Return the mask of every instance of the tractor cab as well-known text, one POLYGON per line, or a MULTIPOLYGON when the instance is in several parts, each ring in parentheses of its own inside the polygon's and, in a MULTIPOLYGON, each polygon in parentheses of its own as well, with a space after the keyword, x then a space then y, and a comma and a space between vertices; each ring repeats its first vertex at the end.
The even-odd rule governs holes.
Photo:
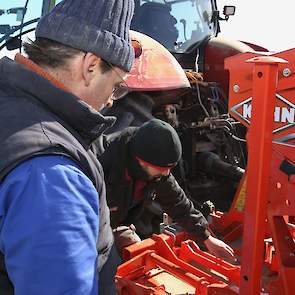
MULTIPOLYGON (((215 1, 207 0, 154 0, 150 1, 142 0, 135 0, 135 11, 131 26, 133 30, 141 32, 151 37, 159 42, 173 53, 183 53, 191 51, 197 47, 202 42, 209 39, 213 36, 217 36, 219 29, 219 20, 221 20, 215 1)), ((226 18, 234 12, 234 7, 230 10, 225 8, 226 18)))

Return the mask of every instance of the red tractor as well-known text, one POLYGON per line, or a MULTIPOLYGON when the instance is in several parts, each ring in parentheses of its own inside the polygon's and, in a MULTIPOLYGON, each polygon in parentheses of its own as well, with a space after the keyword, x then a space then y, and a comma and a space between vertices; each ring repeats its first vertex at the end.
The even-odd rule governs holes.
POLYGON ((220 20, 228 20, 230 15, 234 14, 235 6, 224 6, 225 17, 221 18, 215 1, 199 0, 140 1, 135 0, 135 12, 131 26, 133 30, 144 33, 156 40, 168 49, 186 72, 192 87, 188 89, 182 89, 176 83, 174 87, 168 87, 167 73, 171 67, 176 67, 175 63, 169 66, 159 62, 151 63, 145 67, 140 67, 143 72, 151 68, 161 73, 162 81, 156 86, 148 83, 150 76, 146 75, 145 84, 139 83, 133 88, 131 93, 116 103, 112 109, 105 110, 105 114, 118 116, 117 124, 108 132, 113 132, 129 126, 138 126, 153 117, 157 117, 170 123, 177 131, 181 139, 183 147, 183 161, 174 171, 175 176, 186 192, 197 205, 211 200, 219 210, 225 211, 229 209, 247 161, 247 151, 244 140, 245 134, 245 128, 228 115, 228 93, 229 73, 224 67, 224 58, 256 49, 267 51, 262 47, 224 39, 216 36, 220 33, 220 20))
POLYGON ((127 261, 119 266, 116 278, 119 294, 150 294, 239 295, 275 295, 279 294, 290 295, 295 293, 294 275, 295 271, 295 242, 294 207, 295 177, 294 128, 295 124, 294 75, 295 49, 271 55, 265 55, 261 53, 246 53, 226 59, 226 66, 230 71, 230 105, 232 115, 250 130, 247 134, 248 156, 247 172, 242 181, 233 203, 228 213, 216 212, 212 216, 211 226, 215 233, 223 237, 225 241, 233 246, 239 259, 238 263, 234 265, 200 250, 194 241, 184 232, 178 229, 177 225, 162 223, 163 233, 125 248, 122 257, 127 261))

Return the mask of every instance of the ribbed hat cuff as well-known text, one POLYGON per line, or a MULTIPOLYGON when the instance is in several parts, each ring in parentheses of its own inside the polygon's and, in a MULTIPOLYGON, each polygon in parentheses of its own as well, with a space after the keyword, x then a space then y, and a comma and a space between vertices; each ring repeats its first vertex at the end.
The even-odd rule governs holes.
POLYGON ((49 14, 41 19, 36 29, 36 37, 41 37, 56 41, 74 48, 87 52, 91 52, 110 63, 128 72, 131 70, 134 58, 134 51, 130 43, 109 31, 99 29, 94 25, 90 25, 82 22, 77 18, 59 13, 53 15, 49 14), (42 21, 48 23, 52 22, 55 24, 48 26, 42 25, 42 21))

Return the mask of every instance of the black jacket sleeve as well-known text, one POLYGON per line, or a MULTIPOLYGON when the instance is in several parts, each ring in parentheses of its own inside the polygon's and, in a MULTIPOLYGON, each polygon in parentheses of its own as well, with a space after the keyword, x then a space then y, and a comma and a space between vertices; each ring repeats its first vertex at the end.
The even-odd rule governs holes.
POLYGON ((207 221, 200 211, 195 208, 192 202, 187 197, 185 193, 180 186, 172 174, 167 177, 162 178, 154 184, 155 200, 161 205, 164 212, 165 212, 188 232, 191 234, 196 235, 199 240, 202 241, 208 238, 210 234, 208 230, 208 225, 207 221))

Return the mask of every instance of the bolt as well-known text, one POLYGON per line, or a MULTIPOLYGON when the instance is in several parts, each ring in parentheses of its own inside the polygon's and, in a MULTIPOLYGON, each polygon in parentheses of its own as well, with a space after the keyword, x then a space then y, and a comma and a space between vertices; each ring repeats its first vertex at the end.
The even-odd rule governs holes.
POLYGON ((237 84, 236 83, 233 87, 233 91, 236 93, 238 93, 240 90, 240 86, 237 84))
POLYGON ((292 71, 288 68, 283 69, 283 73, 282 71, 284 77, 286 77, 290 76, 291 72, 292 71))
POLYGON ((294 253, 289 253, 290 258, 291 257, 294 257, 295 255, 294 253))

